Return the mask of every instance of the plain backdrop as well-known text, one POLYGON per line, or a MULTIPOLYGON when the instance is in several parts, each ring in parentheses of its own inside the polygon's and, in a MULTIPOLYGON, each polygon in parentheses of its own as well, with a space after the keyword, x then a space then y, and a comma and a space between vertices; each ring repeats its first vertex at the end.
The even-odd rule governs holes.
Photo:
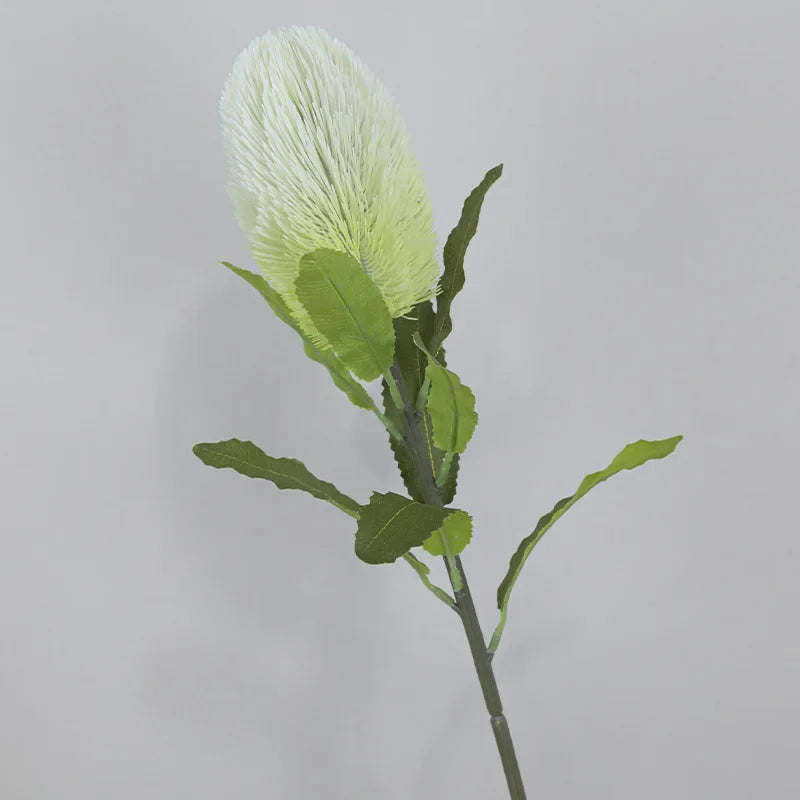
POLYGON ((800 8, 794 0, 537 2, 155 0, 5 3, 0 7, 0 239, 2 334, 0 341, 0 796, 4 800, 121 800, 503 798, 505 783, 462 628, 404 564, 368 566, 353 556, 353 520, 313 498, 203 466, 190 452, 194 441, 251 438, 274 456, 293 456, 362 502, 374 491, 403 490, 380 424, 341 395, 254 291, 218 264, 222 258, 253 268, 228 200, 218 112, 219 91, 236 55, 253 37, 285 24, 318 24, 349 44, 385 82, 399 102, 428 183, 440 246, 484 170, 502 160, 506 173, 490 192, 467 262, 467 285, 456 301, 447 361, 475 391, 481 421, 462 463, 457 504, 474 515, 476 535, 463 557, 487 637, 498 618, 493 596, 513 551, 541 515, 629 442, 685 434, 675 454, 603 483, 558 522, 532 556, 515 590, 503 643, 494 664, 531 799, 797 798, 800 794, 800 656, 798 524, 800 209, 800 8))

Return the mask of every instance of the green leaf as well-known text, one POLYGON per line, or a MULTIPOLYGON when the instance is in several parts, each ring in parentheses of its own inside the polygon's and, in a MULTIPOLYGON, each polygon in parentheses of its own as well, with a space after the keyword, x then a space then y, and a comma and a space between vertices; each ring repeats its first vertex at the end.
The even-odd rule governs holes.
MULTIPOLYGON (((389 440, 390 448, 393 454, 404 484, 410 497, 421 503, 425 502, 424 492, 410 452, 406 445, 390 435, 389 440)), ((387 383, 383 379, 382 384, 382 394, 384 413, 402 432, 404 423, 403 413, 397 408, 391 397, 387 383)))
MULTIPOLYGON (((402 443, 390 435, 389 443, 403 481, 409 496, 422 503, 426 500, 409 449, 402 443)), ((431 419, 427 412, 423 410, 420 422, 427 447, 428 458, 431 462, 433 476, 437 475, 445 454, 433 444, 431 419)), ((456 495, 459 457, 456 453, 452 459, 450 469, 444 485, 438 488, 443 505, 449 505, 456 495)), ((382 381, 383 406, 387 417, 401 430, 403 429, 403 416, 392 401, 386 382, 382 381)))
MULTIPOLYGON (((427 362, 426 354, 419 349, 413 342, 413 334, 418 332, 423 341, 428 341, 432 333, 434 317, 433 307, 429 300, 416 305, 407 317, 399 317, 394 319, 395 340, 395 358, 402 374, 410 400, 413 404, 416 399, 423 381, 427 362)), ((444 355, 440 352, 440 362, 444 355)))
POLYGON ((320 350, 309 340, 304 337, 304 351, 310 359, 319 363, 326 367, 335 385, 346 394, 353 404, 363 409, 372 410, 374 406, 374 402, 362 384, 355 379, 350 372, 331 350, 320 350))
POLYGON ((419 335, 415 333, 413 339, 417 346, 429 356, 425 374, 430 378, 431 384, 426 406, 433 425, 433 443, 443 451, 463 454, 479 420, 475 409, 475 397, 471 390, 463 384, 455 373, 439 365, 427 350, 419 335))
POLYGON ((441 556, 448 554, 452 556, 460 554, 465 548, 471 539, 472 531, 472 518, 466 511, 456 510, 446 518, 441 528, 436 531, 423 544, 424 549, 432 555, 441 556), (447 541, 447 549, 443 539, 447 541))
POLYGON ((459 221, 448 237, 443 250, 444 271, 440 279, 441 292, 437 296, 437 306, 433 332, 430 339, 424 339, 433 355, 438 357, 438 351, 442 343, 452 330, 450 311, 453 299, 463 287, 465 282, 464 259, 467 248, 477 229, 482 204, 489 189, 502 175, 503 165, 499 164, 488 171, 483 179, 465 200, 459 221))
MULTIPOLYGON (((429 457, 432 461, 433 475, 438 475, 446 454, 443 450, 435 446, 433 442, 433 428, 431 418, 426 408, 422 413, 421 421, 429 457)), ((457 477, 459 466, 459 454, 455 452, 452 456, 449 470, 445 482, 438 487, 441 500, 444 505, 449 505, 455 497, 457 486, 457 477)))
POLYGON ((384 494, 373 491, 369 504, 361 508, 355 540, 355 552, 360 559, 371 564, 392 563, 413 547, 420 546, 431 534, 441 526, 445 517, 454 510, 422 504, 392 492, 384 494))
POLYGON ((429 566, 415 557, 412 553, 408 552, 403 555, 404 560, 416 571, 424 586, 449 607, 454 610, 458 611, 457 605, 454 599, 445 591, 439 587, 431 583, 428 577, 430 570, 429 566))
POLYGON ((323 248, 302 256, 295 286, 299 301, 304 306, 315 326, 326 338, 347 369, 363 380, 370 381, 382 375, 392 363, 394 351, 394 331, 391 317, 379 289, 357 261, 351 255, 323 248))
MULTIPOLYGON (((434 316, 431 303, 427 301, 416 305, 407 317, 399 317, 394 320, 395 336, 395 359, 400 369, 410 401, 414 402, 423 383, 428 356, 413 342, 413 334, 418 333, 423 341, 428 341, 432 332, 434 316)), ((425 500, 408 448, 390 436, 390 445, 405 485, 411 497, 420 502, 425 500)), ((423 411, 420 421, 433 474, 437 475, 445 454, 433 444, 431 420, 427 412, 423 411)), ((445 484, 440 487, 440 496, 444 505, 448 505, 455 497, 459 464, 458 456, 454 455, 445 484)), ((393 402, 385 384, 382 393, 385 412, 399 428, 403 427, 402 415, 393 402)), ((439 350, 438 361, 442 366, 446 366, 444 346, 439 350)))
POLYGON ((541 517, 532 533, 522 540, 518 548, 511 558, 508 571, 497 590, 497 603, 501 613, 501 619, 488 649, 494 653, 505 624, 510 593, 526 560, 535 546, 558 519, 582 497, 594 487, 622 470, 633 469, 652 459, 661 459, 672 453, 683 437, 679 435, 667 439, 654 441, 640 440, 625 446, 606 468, 586 476, 581 483, 575 493, 558 501, 550 512, 541 517))
POLYGON ((269 480, 281 489, 294 489, 304 491, 319 499, 327 501, 351 516, 358 519, 361 508, 360 504, 338 490, 335 486, 316 477, 298 459, 270 457, 252 442, 234 439, 212 443, 197 443, 192 449, 194 454, 207 465, 216 468, 230 468, 248 477, 269 480))
MULTIPOLYGON (((448 505, 451 503, 455 496, 457 488, 457 478, 459 466, 459 454, 455 453, 452 458, 449 471, 444 484, 439 487, 440 496, 443 504, 448 505)), ((438 474, 444 454, 437 448, 436 453, 441 455, 436 461, 434 475, 438 474)))
POLYGON ((291 315, 282 297, 269 284, 262 276, 236 266, 223 260, 222 264, 233 272, 241 277, 257 290, 265 299, 279 319, 299 333, 303 335, 296 321, 291 315))
POLYGON ((266 300, 278 318, 298 333, 303 341, 305 354, 312 360, 323 365, 328 371, 336 386, 345 393, 354 405, 369 410, 374 409, 374 402, 365 389, 349 372, 332 350, 320 350, 309 340, 290 313, 283 299, 262 276, 223 261, 222 264, 241 277, 257 290, 266 300))

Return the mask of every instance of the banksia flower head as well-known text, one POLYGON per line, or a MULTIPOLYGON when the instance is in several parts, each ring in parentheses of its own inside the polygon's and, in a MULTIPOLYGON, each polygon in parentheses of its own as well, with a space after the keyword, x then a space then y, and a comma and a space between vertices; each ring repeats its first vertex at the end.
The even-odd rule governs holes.
POLYGON ((417 303, 434 297, 439 270, 430 204, 420 168, 412 152, 400 111, 382 84, 345 45, 318 27, 289 27, 256 39, 238 56, 223 91, 220 107, 230 178, 228 187, 239 223, 248 236, 251 253, 267 281, 281 295, 300 326, 317 346, 328 347, 297 298, 294 287, 302 255, 323 247, 345 252, 356 258, 377 285, 393 318, 406 314, 417 303))

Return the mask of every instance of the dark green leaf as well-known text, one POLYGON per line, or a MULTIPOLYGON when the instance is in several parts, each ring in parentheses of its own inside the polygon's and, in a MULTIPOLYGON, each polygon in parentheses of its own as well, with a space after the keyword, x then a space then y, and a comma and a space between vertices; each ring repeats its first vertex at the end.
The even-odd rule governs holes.
POLYGON ((323 248, 302 256, 295 286, 298 298, 316 327, 326 338, 345 367, 359 378, 370 381, 382 375, 392 363, 394 351, 394 331, 391 317, 379 289, 357 261, 351 255, 323 248))
POLYGON ((452 330, 452 322, 450 312, 453 299, 463 287, 465 282, 464 261, 466 250, 477 229, 482 203, 490 187, 502 175, 503 165, 499 164, 488 171, 483 179, 467 198, 463 206, 460 220, 448 237, 443 252, 444 270, 440 280, 441 291, 437 296, 437 306, 433 331, 430 339, 423 337, 431 353, 436 357, 442 343, 452 330))
MULTIPOLYGON (((413 334, 419 332, 424 341, 430 337, 433 324, 433 312, 431 303, 427 301, 417 305, 407 316, 394 319, 395 339, 395 359, 400 369, 408 396, 413 405, 421 387, 428 358, 413 341, 413 334)), ((411 497, 419 502, 425 501, 421 486, 409 450, 394 438, 390 436, 390 445, 407 491, 411 497)), ((445 453, 433 445, 431 421, 427 412, 423 412, 421 419, 422 430, 428 449, 434 475, 438 474, 445 453)), ((458 468, 458 455, 453 458, 446 482, 440 489, 441 501, 446 505, 453 501, 456 491, 458 468)), ((383 405, 386 415, 402 430, 404 417, 394 404, 384 380, 382 389, 383 405)), ((441 347, 438 360, 445 366, 445 348, 441 347)))
MULTIPOLYGON (((429 458, 432 463, 433 475, 438 476, 446 453, 433 443, 433 427, 430 415, 426 409, 422 409, 421 424, 429 458)), ((460 460, 459 454, 455 453, 452 458, 446 480, 439 490, 440 497, 444 505, 451 503, 455 496, 457 487, 457 477, 460 460)))
MULTIPOLYGON (((457 479, 460 459, 459 454, 455 453, 452 458, 449 471, 446 479, 443 485, 439 487, 440 495, 442 502, 446 505, 450 504, 453 500, 455 496, 457 488, 457 479)), ((435 470, 434 474, 438 474, 444 454, 437 448, 435 451, 435 470)))
POLYGON ((424 342, 430 338, 433 328, 434 312, 430 301, 426 301, 414 307, 407 317, 399 317, 394 319, 395 338, 395 359, 400 369, 408 394, 411 404, 415 402, 423 381, 427 360, 426 356, 414 343, 412 338, 414 333, 418 331, 424 342))
POLYGON ((230 468, 248 477, 269 480, 281 489, 294 489, 304 491, 319 499, 325 500, 351 516, 358 518, 361 507, 355 500, 342 493, 334 486, 316 477, 298 460, 290 458, 277 458, 269 456, 250 441, 233 439, 214 443, 199 443, 193 446, 193 453, 206 465, 217 468, 230 468))
POLYGON ((517 550, 511 558, 508 571, 497 590, 497 603, 501 613, 501 620, 493 636, 489 649, 494 653, 505 623, 510 593, 526 560, 535 546, 558 519, 583 496, 595 486, 622 470, 633 469, 652 459, 661 459, 672 453, 683 437, 680 435, 663 440, 639 440, 625 446, 606 468, 585 477, 574 494, 559 500, 551 511, 541 517, 532 533, 522 540, 517 550))
POLYGON ((371 496, 369 504, 361 508, 355 540, 355 552, 360 559, 370 564, 391 563, 415 546, 420 546, 431 534, 441 526, 444 520, 453 510, 435 506, 425 505, 391 492, 385 494, 374 492, 371 496))
MULTIPOLYGON (((410 497, 424 504, 425 498, 409 449, 390 435, 389 443, 404 484, 410 497)), ((422 432, 427 446, 428 457, 432 464, 432 472, 434 476, 438 474, 444 455, 443 451, 434 446, 432 438, 432 426, 428 412, 423 410, 421 417, 422 432)), ((456 495, 459 457, 456 453, 452 460, 446 481, 439 489, 441 500, 444 505, 449 505, 456 495)), ((392 400, 386 382, 382 381, 383 406, 387 416, 401 431, 403 428, 403 416, 392 400)))
MULTIPOLYGON (((403 482, 410 497, 421 503, 425 503, 425 498, 419 478, 415 469, 414 463, 409 450, 405 445, 389 435, 389 444, 400 472, 403 482)), ((383 379, 382 384, 382 395, 384 411, 387 417, 402 431, 404 423, 403 414, 395 405, 390 395, 387 383, 383 379)))

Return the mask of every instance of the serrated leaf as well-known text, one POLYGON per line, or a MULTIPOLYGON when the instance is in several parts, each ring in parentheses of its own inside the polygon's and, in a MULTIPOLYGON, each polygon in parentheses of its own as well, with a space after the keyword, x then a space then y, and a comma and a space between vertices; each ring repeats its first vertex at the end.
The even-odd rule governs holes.
MULTIPOLYGON (((433 444, 433 428, 431 418, 426 408, 422 413, 421 422, 429 456, 432 461, 433 475, 438 476, 445 456, 445 452, 433 444)), ((441 500, 444 505, 451 503, 455 496, 457 488, 457 478, 460 461, 459 453, 455 453, 452 457, 445 482, 439 488, 439 493, 441 500)))
MULTIPOLYGON (((392 436, 389 436, 389 444, 400 472, 405 487, 410 497, 421 503, 425 502, 424 492, 409 449, 402 443, 392 436)), ((382 384, 382 397, 384 411, 386 415, 399 429, 403 431, 404 419, 403 414, 397 407, 391 397, 387 383, 383 379, 382 384)))
POLYGON ((394 330, 391 317, 379 289, 357 261, 348 254, 323 248, 302 256, 295 287, 299 301, 303 305, 317 329, 325 336, 335 353, 348 370, 362 380, 371 381, 383 374, 392 363, 394 351, 394 330))
MULTIPOLYGON (((426 499, 409 450, 405 445, 389 435, 389 444, 408 494, 416 501, 424 503, 426 499)), ((433 445, 431 420, 427 412, 423 410, 420 420, 423 435, 427 448, 428 458, 431 462, 433 476, 438 475, 445 453, 433 445)), ((459 455, 454 454, 445 483, 438 488, 443 505, 449 505, 456 495, 459 464, 459 455)), ((388 418, 401 430, 403 429, 403 414, 397 408, 391 398, 387 384, 383 380, 382 385, 383 407, 388 418)))
POLYGON ((471 390, 463 384, 455 373, 439 365, 425 346, 417 332, 412 337, 416 345, 429 356, 425 375, 430 378, 431 385, 426 405, 433 427, 433 443, 443 451, 463 454, 479 420, 475 409, 475 397, 471 390))
MULTIPOLYGON (((395 338, 395 359, 400 369, 408 396, 412 402, 416 399, 424 378, 428 356, 413 342, 413 334, 419 332, 423 341, 430 337, 433 323, 433 312, 431 303, 427 301, 416 305, 407 317, 399 317, 394 320, 395 338)), ((419 502, 424 502, 425 498, 410 453, 405 445, 390 436, 390 446, 405 486, 410 496, 419 502)), ((433 445, 431 421, 427 412, 422 412, 420 422, 433 474, 437 475, 445 453, 433 445)), ((454 455, 446 481, 439 489, 443 504, 448 505, 455 497, 459 464, 459 457, 454 455)), ((382 387, 383 408, 386 415, 398 428, 403 429, 403 416, 394 403, 384 380, 382 387)), ((438 361, 445 367, 445 350, 443 346, 439 352, 438 361)))
POLYGON ((194 454, 207 465, 216 468, 230 468, 246 476, 271 481, 279 488, 300 490, 326 501, 353 517, 358 518, 361 508, 360 504, 340 491, 332 484, 321 480, 310 472, 301 461, 291 458, 277 458, 269 456, 252 442, 234 439, 212 443, 197 443, 192 449, 194 454))
POLYGON ((468 196, 464 203, 459 221, 449 235, 444 247, 443 254, 444 270, 439 283, 441 291, 437 296, 437 309, 431 339, 424 339, 433 355, 438 357, 438 351, 442 343, 452 330, 452 322, 450 312, 453 299, 463 287, 465 282, 464 263, 465 254, 469 243, 476 233, 482 204, 489 189, 502 175, 503 165, 499 164, 488 171, 483 179, 468 196))
POLYGON ((472 518, 466 511, 456 510, 445 519, 442 527, 433 533, 423 544, 424 549, 433 556, 446 556, 448 549, 450 555, 454 556, 460 554, 471 540, 472 530, 472 518), (443 539, 447 541, 448 547, 446 549, 443 539))
POLYGON ((410 401, 415 402, 423 381, 427 360, 426 356, 414 343, 412 337, 415 332, 419 333, 423 341, 427 341, 432 335, 434 315, 432 304, 429 300, 416 305, 407 317, 399 317, 394 320, 395 338, 395 352, 394 356, 404 380, 410 401))
POLYGON ((355 540, 355 552, 360 559, 370 564, 391 563, 413 547, 420 546, 453 510, 423 504, 391 492, 383 494, 373 491, 369 504, 361 508, 355 540))
POLYGON ((298 333, 303 341, 304 351, 310 359, 323 365, 328 371, 335 385, 346 394, 354 405, 369 410, 374 409, 374 403, 364 387, 353 377, 332 350, 320 350, 306 337, 296 321, 291 315, 283 299, 262 276, 223 261, 222 264, 253 286, 265 299, 279 319, 298 333))
POLYGON ((540 518, 532 533, 524 538, 510 560, 509 568, 497 591, 497 603, 501 613, 501 620, 490 644, 490 651, 495 650, 505 622, 510 594, 524 564, 533 549, 543 536, 562 515, 595 486, 622 470, 633 469, 653 459, 661 459, 672 453, 683 437, 680 435, 662 440, 639 440, 625 446, 606 468, 586 476, 581 483, 575 493, 558 501, 552 510, 540 518))

